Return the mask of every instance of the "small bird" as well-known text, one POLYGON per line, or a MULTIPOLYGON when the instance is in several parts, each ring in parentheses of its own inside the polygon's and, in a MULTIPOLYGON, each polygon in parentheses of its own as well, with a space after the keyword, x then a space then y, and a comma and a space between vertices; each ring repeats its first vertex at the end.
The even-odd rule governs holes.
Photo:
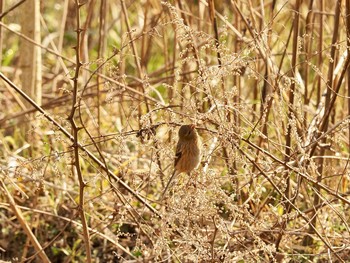
POLYGON ((174 171, 172 175, 163 192, 162 197, 164 197, 166 192, 175 176, 183 172, 190 174, 191 171, 199 166, 201 158, 201 151, 202 145, 200 137, 197 132, 193 123, 189 125, 182 125, 179 130, 178 135, 179 139, 177 144, 175 158, 174 167, 174 171))

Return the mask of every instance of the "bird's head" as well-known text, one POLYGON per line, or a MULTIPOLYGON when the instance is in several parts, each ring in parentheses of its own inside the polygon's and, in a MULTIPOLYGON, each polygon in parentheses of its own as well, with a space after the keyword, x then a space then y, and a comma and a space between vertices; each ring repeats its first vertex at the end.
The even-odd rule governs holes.
POLYGON ((178 134, 180 139, 189 140, 193 139, 197 137, 197 134, 194 123, 189 125, 182 125, 179 130, 179 132, 178 134))

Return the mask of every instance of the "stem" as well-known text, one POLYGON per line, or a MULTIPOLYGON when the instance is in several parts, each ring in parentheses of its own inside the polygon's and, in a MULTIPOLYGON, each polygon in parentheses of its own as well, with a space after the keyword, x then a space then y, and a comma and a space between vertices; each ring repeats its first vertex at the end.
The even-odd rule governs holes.
POLYGON ((91 249, 89 233, 88 228, 88 224, 85 216, 84 205, 84 190, 86 185, 84 181, 80 165, 79 146, 78 147, 79 140, 78 136, 79 128, 76 123, 74 119, 76 110, 79 106, 77 102, 78 100, 78 80, 80 68, 82 64, 80 60, 80 50, 81 34, 82 30, 80 26, 80 7, 82 6, 79 2, 79 0, 76 0, 76 19, 77 27, 76 31, 77 37, 77 41, 75 49, 76 53, 76 65, 75 74, 73 78, 72 106, 70 114, 68 118, 72 128, 73 138, 74 165, 78 177, 79 185, 79 197, 78 212, 79 212, 83 230, 83 235, 85 246, 87 261, 89 263, 91 262, 91 249))
MULTIPOLYGON (((161 216, 153 206, 152 206, 144 199, 124 182, 124 181, 117 176, 101 161, 93 154, 87 149, 79 142, 77 142, 77 146, 91 159, 112 178, 123 188, 133 196, 141 203, 145 205, 156 217, 161 218, 161 216)), ((42 113, 45 118, 59 129, 70 141, 74 142, 74 137, 62 126, 54 119, 41 107, 37 104, 27 95, 11 81, 4 75, 0 71, 0 78, 4 80, 10 87, 14 89, 39 112, 42 113)), ((111 187, 115 188, 114 183, 111 183, 111 187)))
MULTIPOLYGON (((295 89, 296 73, 296 69, 298 50, 299 23, 299 14, 300 0, 296 0, 295 15, 293 26, 293 36, 292 65, 292 82, 289 93, 289 104, 288 111, 286 143, 285 154, 285 163, 288 163, 290 161, 292 140, 292 125, 294 125, 292 121, 294 118, 294 97, 295 89)), ((288 214, 291 210, 293 204, 290 200, 290 172, 286 172, 285 176, 286 182, 286 188, 284 194, 285 198, 286 206, 283 213, 288 214)), ((276 250, 278 250, 283 235, 284 229, 286 229, 287 225, 285 222, 281 227, 281 233, 278 237, 276 243, 276 250)))

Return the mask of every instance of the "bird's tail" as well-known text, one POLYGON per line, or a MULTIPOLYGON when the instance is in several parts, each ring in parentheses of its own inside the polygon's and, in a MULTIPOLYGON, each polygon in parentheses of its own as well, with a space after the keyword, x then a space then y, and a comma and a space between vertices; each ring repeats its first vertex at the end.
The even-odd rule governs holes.
POLYGON ((173 180, 178 173, 177 173, 175 169, 167 184, 162 194, 161 199, 164 199, 165 195, 171 184, 173 180))

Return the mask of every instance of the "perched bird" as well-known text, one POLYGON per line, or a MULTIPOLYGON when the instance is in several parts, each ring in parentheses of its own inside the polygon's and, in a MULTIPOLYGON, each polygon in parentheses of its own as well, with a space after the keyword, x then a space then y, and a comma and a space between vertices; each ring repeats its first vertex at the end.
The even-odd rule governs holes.
POLYGON ((199 166, 201 158, 201 151, 202 145, 201 140, 195 128, 195 125, 191 124, 192 125, 182 125, 179 130, 178 135, 179 139, 177 144, 176 151, 174 166, 174 171, 165 188, 163 192, 162 196, 163 198, 170 185, 175 176, 183 172, 190 174, 191 171, 199 166))

